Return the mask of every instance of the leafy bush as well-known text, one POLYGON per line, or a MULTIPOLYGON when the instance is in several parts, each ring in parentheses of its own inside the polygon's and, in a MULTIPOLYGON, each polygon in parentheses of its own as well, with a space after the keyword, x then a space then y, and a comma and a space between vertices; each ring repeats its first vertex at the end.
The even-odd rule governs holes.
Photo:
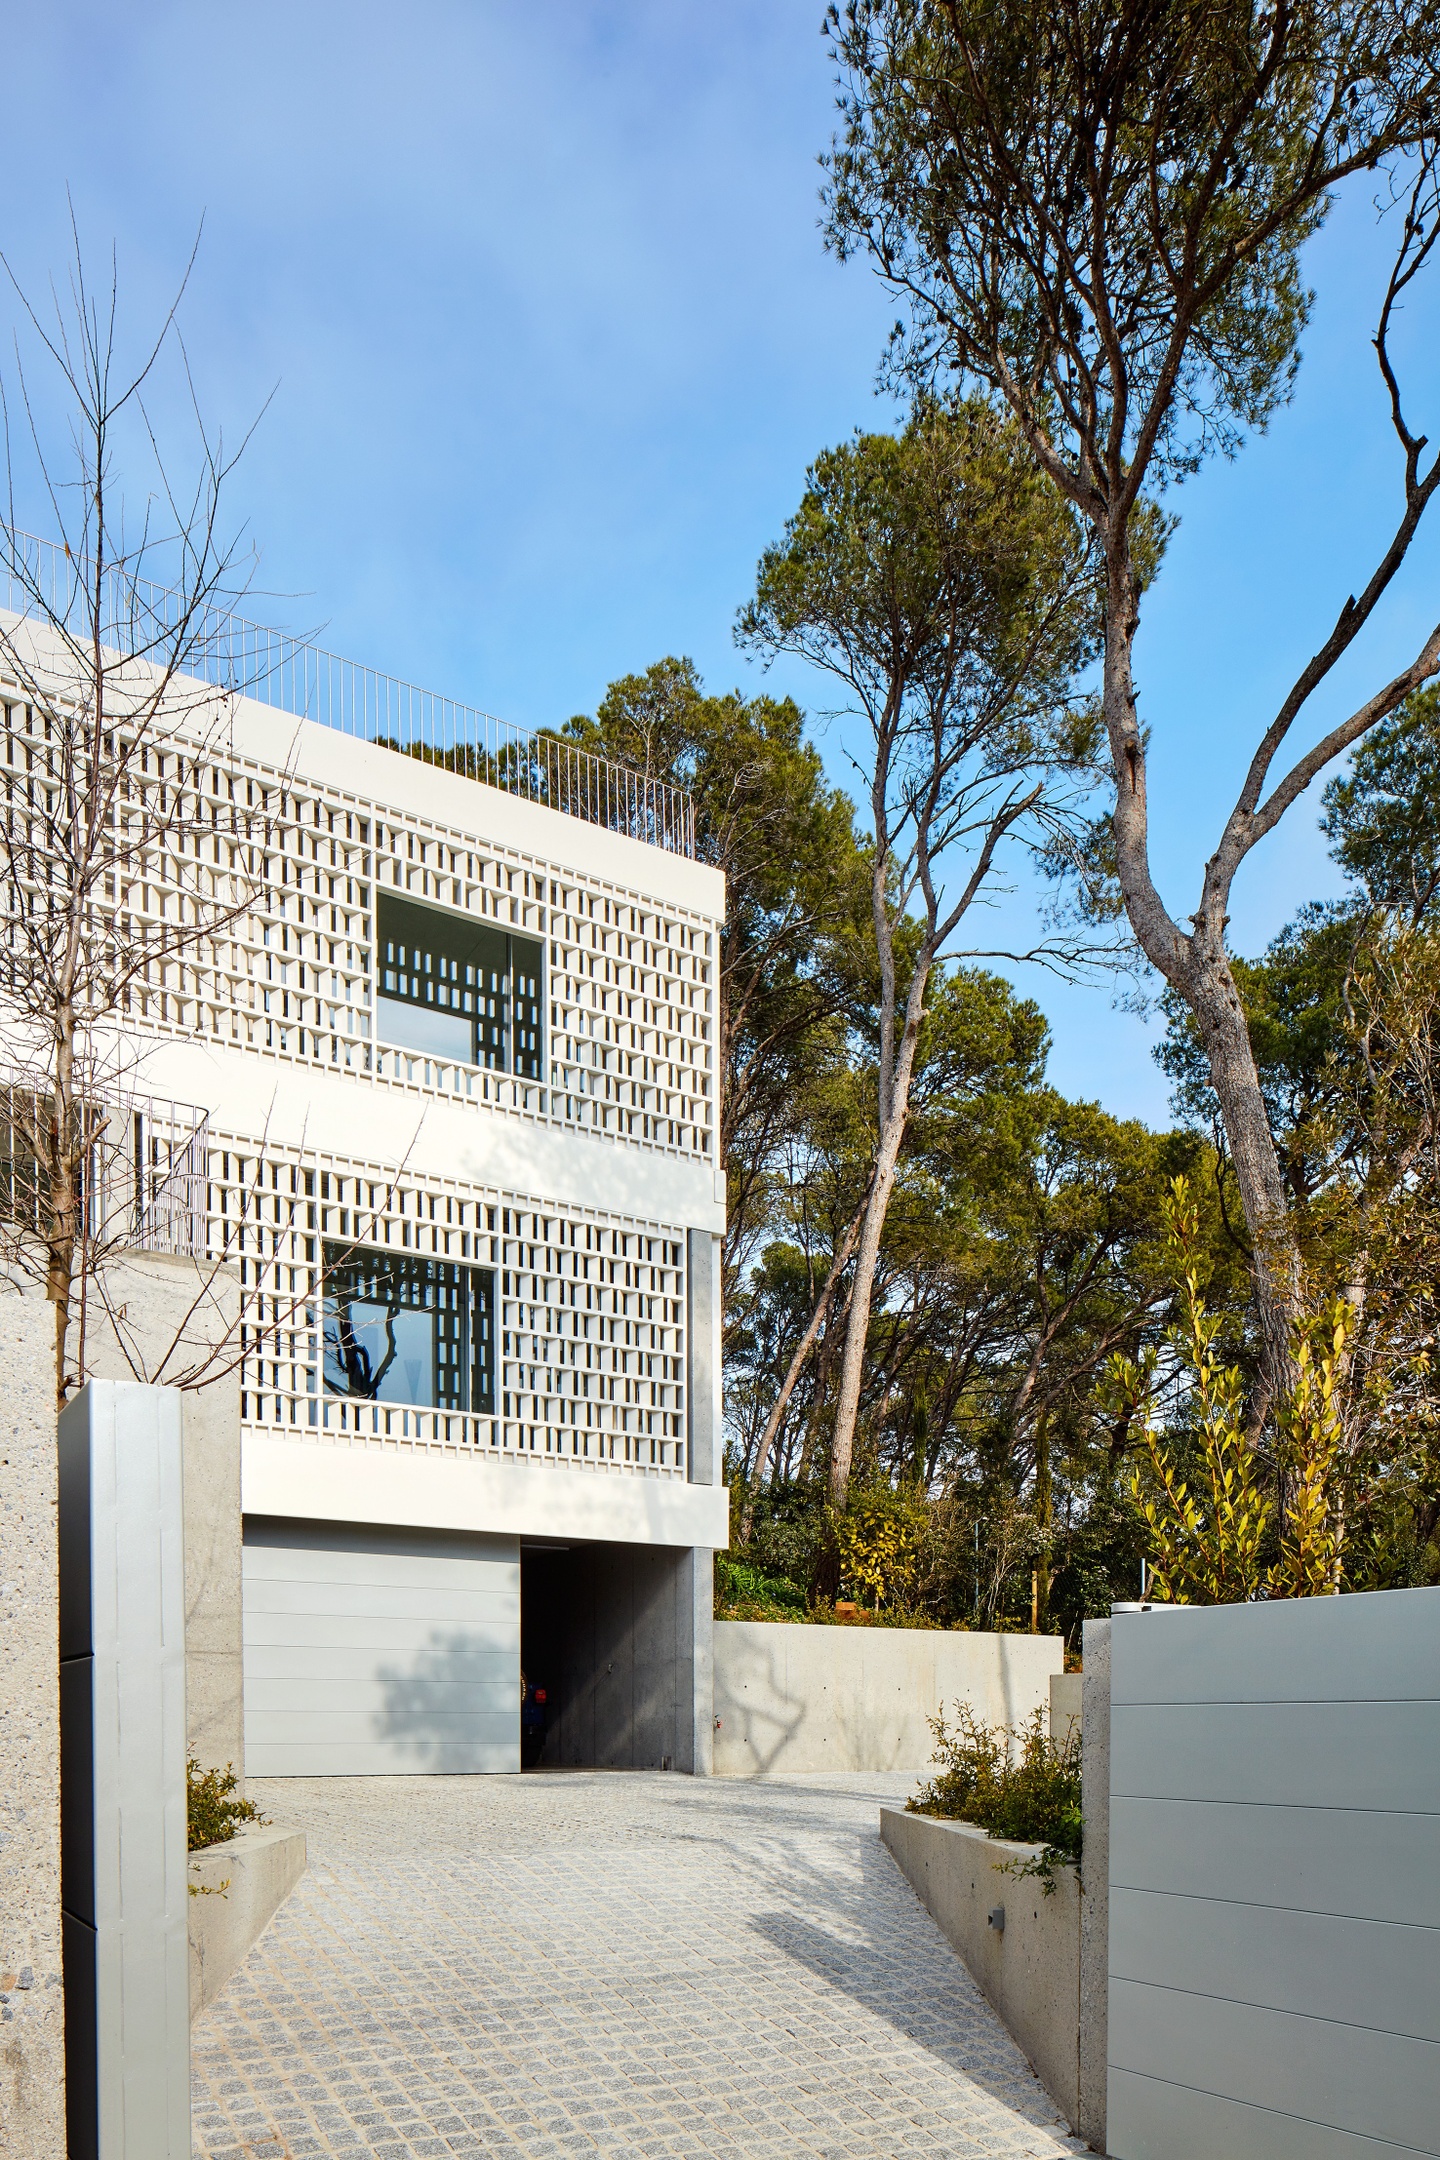
POLYGON ((943 1711, 930 1721, 941 1769, 907 1803, 908 1811, 974 1823, 996 1837, 1044 1846, 1040 1859, 1014 1868, 1014 1872, 1040 1876, 1048 1895, 1053 1891, 1053 1868, 1058 1861, 1078 1865, 1083 1852, 1083 1819, 1078 1736, 1058 1742, 1049 1736, 1045 1711, 1038 1709, 1023 1727, 987 1727, 966 1704, 956 1704, 956 1725, 947 1724, 943 1711))
POLYGON ((912 1611, 897 1607, 872 1610, 845 1600, 832 1604, 821 1602, 811 1608, 805 1617, 815 1623, 841 1626, 914 1630, 944 1630, 945 1623, 922 1611, 912 1611))
POLYGON ((232 1798, 238 1782, 232 1766, 202 1771, 198 1759, 192 1758, 187 1763, 187 1805, 188 1849, 193 1852, 230 1840, 242 1822, 262 1823, 264 1819, 255 1804, 242 1798, 232 1798))
POLYGON ((912 1488, 875 1483, 852 1488, 844 1515, 836 1521, 835 1532, 842 1572, 857 1594, 878 1609, 904 1610, 914 1593, 926 1520, 926 1506, 912 1488))
POLYGON ((805 1589, 789 1578, 769 1572, 717 1550, 714 1566, 714 1612, 716 1619, 885 1628, 934 1629, 944 1625, 926 1613, 897 1608, 872 1610, 845 1601, 808 1603, 805 1589))
POLYGON ((802 1621, 807 1617, 805 1591, 792 1581, 731 1557, 727 1552, 715 1552, 714 1596, 716 1618, 802 1621))

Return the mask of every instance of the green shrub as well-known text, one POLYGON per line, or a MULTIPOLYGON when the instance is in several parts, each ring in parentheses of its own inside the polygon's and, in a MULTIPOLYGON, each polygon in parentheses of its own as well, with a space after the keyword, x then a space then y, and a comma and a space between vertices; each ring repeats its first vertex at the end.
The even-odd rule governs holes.
POLYGON ((787 1578, 767 1573, 718 1550, 715 1555, 714 1607, 717 1618, 764 1620, 802 1620, 806 1618, 806 1596, 804 1590, 787 1578))
POLYGON ((187 1805, 188 1849, 193 1852, 230 1840, 241 1822, 263 1823, 264 1819, 255 1804, 242 1798, 232 1798, 238 1782, 232 1766, 202 1771, 198 1759, 192 1758, 187 1763, 187 1805))
POLYGON ((1038 1860, 1013 1867, 1015 1872, 1040 1876, 1048 1895, 1053 1891, 1053 1869, 1057 1861, 1078 1865, 1083 1852, 1083 1820, 1078 1736, 1057 1743, 1049 1736, 1045 1712, 1038 1709, 1022 1727, 987 1727, 966 1705, 956 1704, 956 1725, 947 1724, 943 1711, 930 1721, 940 1769, 907 1803, 908 1811, 975 1823, 996 1837, 1040 1845, 1045 1849, 1038 1860))

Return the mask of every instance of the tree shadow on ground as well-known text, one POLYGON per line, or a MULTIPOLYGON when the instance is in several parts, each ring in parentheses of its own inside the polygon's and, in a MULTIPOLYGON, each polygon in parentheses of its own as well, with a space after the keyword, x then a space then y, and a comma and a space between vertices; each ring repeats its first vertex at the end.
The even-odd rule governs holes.
POLYGON ((964 1966, 878 1840, 861 1854, 868 1893, 857 1897, 820 1872, 807 1868, 809 1896, 795 1894, 803 1885, 792 1878, 786 1889, 798 1905, 813 1903, 814 1915, 793 1908, 757 1913, 751 1923, 758 1935, 827 1985, 836 1988, 988 2096, 1054 2136, 1063 2149, 1084 2153, 1086 2145, 1071 2133, 1060 2112, 964 1966), (876 1895, 914 1905, 892 1932, 875 1930, 871 1901, 876 1895), (933 1938, 928 1944, 917 1943, 916 1932, 933 1938))

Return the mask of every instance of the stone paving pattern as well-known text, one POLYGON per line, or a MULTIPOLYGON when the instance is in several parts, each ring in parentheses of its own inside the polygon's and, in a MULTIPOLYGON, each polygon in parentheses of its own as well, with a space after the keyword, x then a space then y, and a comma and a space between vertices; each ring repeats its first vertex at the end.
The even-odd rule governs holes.
POLYGON ((313 2155, 435 2156, 710 2155, 895 2160, 900 2156, 1046 2156, 1083 2151, 879 1841, 877 1802, 901 1797, 909 1781, 843 1774, 750 1783, 643 1774, 574 1773, 522 1777, 250 1781, 248 1790, 272 1819, 301 1825, 309 1838, 309 1872, 193 2034, 195 2152, 209 2160, 301 2160, 313 2155))

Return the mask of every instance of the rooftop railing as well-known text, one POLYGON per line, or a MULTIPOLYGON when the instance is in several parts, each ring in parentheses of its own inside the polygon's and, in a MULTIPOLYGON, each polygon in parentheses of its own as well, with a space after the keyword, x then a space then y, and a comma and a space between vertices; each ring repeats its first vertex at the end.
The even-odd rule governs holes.
MULTIPOLYGON (((121 568, 102 579, 101 642, 110 649, 163 665, 182 641, 181 672, 284 711, 689 858, 695 855, 694 802, 688 791, 617 764, 544 731, 531 733, 496 716, 330 653, 309 642, 255 623, 212 600, 186 614, 180 592, 121 568)), ((43 620, 47 614, 88 643, 92 630, 93 593, 84 584, 83 566, 53 542, 0 525, 0 604, 21 618, 43 620)))

